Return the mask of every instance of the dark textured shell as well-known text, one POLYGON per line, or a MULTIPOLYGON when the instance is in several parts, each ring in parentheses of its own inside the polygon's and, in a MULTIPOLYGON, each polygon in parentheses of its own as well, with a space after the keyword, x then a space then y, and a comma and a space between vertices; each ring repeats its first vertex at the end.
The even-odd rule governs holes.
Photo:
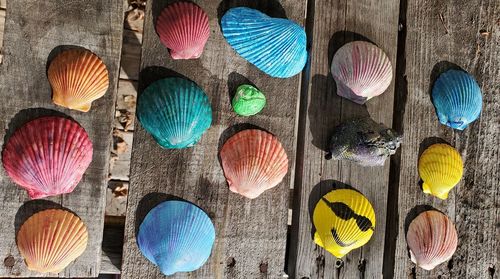
POLYGON ((354 162, 364 166, 382 166, 387 158, 396 152, 400 145, 402 137, 395 131, 382 124, 377 123, 369 117, 365 117, 348 121, 336 127, 330 141, 328 150, 327 159, 346 160, 354 162))

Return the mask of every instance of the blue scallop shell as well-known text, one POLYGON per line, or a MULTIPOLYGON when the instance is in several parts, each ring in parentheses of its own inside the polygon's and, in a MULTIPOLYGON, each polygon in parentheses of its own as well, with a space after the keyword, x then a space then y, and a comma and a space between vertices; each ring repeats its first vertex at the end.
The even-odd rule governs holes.
POLYGON ((214 226, 208 215, 202 210, 195 205, 184 201, 170 200, 162 203, 153 208, 146 216, 139 228, 137 239, 139 248, 143 255, 150 261, 159 267, 162 273, 166 275, 171 275, 178 272, 188 272, 193 271, 199 268, 206 262, 210 255, 215 239, 215 231, 214 226))
POLYGON ((210 127, 212 119, 212 109, 208 98, 204 91, 193 82, 186 79, 178 78, 167 78, 155 82, 148 86, 139 97, 137 109, 137 115, 142 125, 155 139, 163 148, 183 148, 190 147, 197 143, 205 131, 210 127))
POLYGON ((482 96, 480 88, 474 77, 464 71, 456 70, 448 70, 439 76, 434 85, 432 91, 432 97, 438 118, 441 123, 455 129, 462 130, 466 128, 468 124, 476 120, 480 115, 482 107, 482 96))
POLYGON ((272 18, 262 13, 257 10, 243 7, 229 9, 222 18, 221 23, 223 34, 227 41, 236 51, 240 55, 261 70, 272 77, 287 78, 295 75, 302 71, 307 61, 306 40, 306 34, 303 28, 294 22, 290 20, 279 18, 272 18))

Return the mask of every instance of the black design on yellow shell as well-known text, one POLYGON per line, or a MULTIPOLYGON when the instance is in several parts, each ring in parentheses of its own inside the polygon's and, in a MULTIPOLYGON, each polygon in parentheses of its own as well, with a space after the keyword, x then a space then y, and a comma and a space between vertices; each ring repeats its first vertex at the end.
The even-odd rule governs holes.
POLYGON ((344 220, 348 220, 352 218, 356 219, 356 223, 360 230, 364 232, 370 229, 374 230, 372 222, 367 218, 363 216, 357 214, 347 205, 341 202, 331 202, 322 196, 322 200, 329 206, 329 208, 333 211, 335 215, 344 220))
POLYGON ((342 247, 348 247, 354 244, 357 241, 348 242, 350 243, 345 243, 341 240, 336 231, 335 228, 332 228, 331 231, 333 238, 338 245, 342 247))

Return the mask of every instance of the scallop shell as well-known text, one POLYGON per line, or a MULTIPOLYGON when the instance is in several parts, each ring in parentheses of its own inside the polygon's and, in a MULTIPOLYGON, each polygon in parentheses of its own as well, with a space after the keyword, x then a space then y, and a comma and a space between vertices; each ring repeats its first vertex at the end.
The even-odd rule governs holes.
POLYGON ((345 160, 350 161, 365 166, 383 166, 389 156, 395 154, 400 145, 402 138, 396 131, 387 127, 383 123, 378 123, 369 117, 354 119, 343 123, 335 128, 328 149, 329 153, 327 154, 326 159, 345 160))
POLYGON ((25 261, 28 268, 33 271, 45 273, 59 273, 82 254, 86 249, 88 238, 87 228, 80 218, 72 213, 65 210, 55 209, 49 209, 37 213, 33 215, 24 222, 17 234, 17 245, 19 250, 25 261))
POLYGON ((410 223, 406 237, 408 246, 410 250, 411 260, 420 267, 426 270, 431 270, 438 265, 451 259, 457 247, 458 241, 457 233, 454 225, 447 216, 442 213, 435 210, 429 210, 420 214, 410 223))
POLYGON ((38 118, 27 123, 16 131, 8 141, 5 146, 2 153, 2 162, 7 173, 15 183, 27 190, 30 198, 35 199, 72 192, 79 182, 92 160, 93 148, 87 132, 76 122, 65 118, 51 116, 38 118))
POLYGON ((265 191, 276 186, 282 181, 288 170, 288 160, 286 152, 277 138, 268 132, 256 129, 249 129, 240 132, 228 139, 224 144, 220 152, 221 161, 225 176, 231 191, 251 199, 256 198, 265 191))
POLYGON ((167 6, 161 13, 158 18, 156 25, 156 29, 161 41, 166 47, 170 49, 170 54, 173 59, 189 59, 200 58, 210 34, 209 21, 207 14, 198 6, 191 2, 177 2, 167 6))
POLYGON ((80 111, 86 112, 90 110, 92 101, 96 100, 103 96, 108 90, 109 84, 108 70, 103 62, 98 56, 87 50, 83 49, 71 49, 62 52, 54 58, 48 69, 48 79, 51 85, 53 93, 53 102, 57 105, 80 111))
POLYGON ((447 144, 434 144, 427 148, 419 158, 418 167, 419 174, 423 182, 422 186, 424 193, 430 194, 444 200, 448 197, 449 191, 459 183, 463 173, 463 163, 459 152, 451 146, 447 144))
POLYGON ((352 250, 360 247, 366 244, 373 235, 376 221, 374 209, 366 197, 358 191, 351 189, 337 189, 325 194, 316 205, 313 214, 313 223, 316 231, 314 237, 315 243, 324 248, 336 257, 340 258, 346 255, 352 250))
POLYGON ((363 41, 356 41, 345 44, 335 54, 332 61, 331 70, 333 77, 336 82, 338 95, 359 104, 363 104, 368 100, 385 92, 391 83, 393 74, 391 62, 383 50, 371 43, 363 41))
POLYGON ((306 34, 303 28, 294 22, 290 20, 279 18, 272 18, 262 13, 257 10, 243 7, 229 9, 222 18, 221 23, 222 31, 224 36, 230 45, 234 48, 237 53, 261 70, 272 77, 287 78, 295 75, 301 72, 307 62, 306 39, 306 34))
POLYGON ((204 211, 192 204, 184 201, 170 200, 162 203, 153 208, 146 216, 140 226, 137 238, 139 248, 143 255, 150 261, 159 267, 162 273, 166 275, 171 275, 178 272, 188 272, 193 271, 201 267, 207 260, 211 253, 215 238, 215 231, 214 226, 208 215, 204 211))
POLYGON ((448 70, 440 75, 433 86, 432 93, 432 98, 440 124, 441 123, 454 129, 463 130, 472 122, 476 120, 480 115, 482 107, 482 95, 481 90, 474 77, 464 71, 456 70, 448 70))
POLYGON ((155 82, 146 88, 144 92, 139 96, 137 111, 138 117, 142 125, 155 139, 163 148, 184 148, 193 146, 199 141, 203 133, 210 127, 212 119, 212 109, 208 98, 204 91, 193 82, 182 78, 167 78, 155 82))

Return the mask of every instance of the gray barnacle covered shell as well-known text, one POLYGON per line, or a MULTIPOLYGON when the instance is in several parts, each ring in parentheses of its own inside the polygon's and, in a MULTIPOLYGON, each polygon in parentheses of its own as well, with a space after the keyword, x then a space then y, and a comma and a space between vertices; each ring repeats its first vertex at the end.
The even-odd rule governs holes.
POLYGON ((331 138, 326 159, 345 160, 351 161, 364 166, 383 166, 385 161, 389 156, 394 154, 400 145, 402 137, 396 131, 376 122, 369 117, 364 117, 345 122, 335 128, 331 138))

